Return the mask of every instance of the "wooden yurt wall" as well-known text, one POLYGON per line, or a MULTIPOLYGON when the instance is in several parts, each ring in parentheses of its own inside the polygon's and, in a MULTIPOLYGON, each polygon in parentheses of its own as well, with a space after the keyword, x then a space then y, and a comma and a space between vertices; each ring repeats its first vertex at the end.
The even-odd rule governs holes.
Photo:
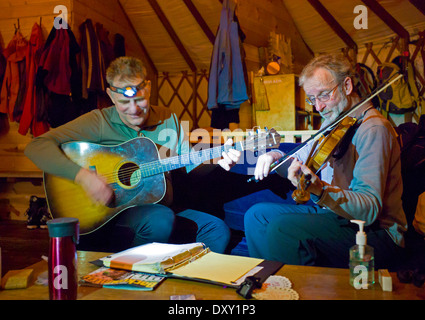
MULTIPOLYGON (((24 156, 23 151, 26 145, 32 138, 30 134, 23 136, 18 133, 18 124, 13 122, 6 125, 8 122, 2 122, 0 141, 0 220, 9 218, 11 219, 26 220, 25 212, 29 205, 29 201, 30 195, 44 196, 44 190, 41 184, 41 179, 42 173, 31 161, 24 156)), ((32 28, 35 23, 41 24, 44 38, 46 39, 53 25, 54 18, 59 15, 54 13, 55 6, 60 5, 65 5, 68 9, 68 19, 72 20, 72 0, 57 1, 44 0, 33 1, 16 0, 12 1, 0 1, 0 45, 4 49, 12 39, 15 33, 15 26, 20 28, 22 34, 27 40, 30 37, 32 28)))
MULTIPOLYGON (((115 33, 120 33, 125 37, 126 53, 143 59, 139 45, 133 31, 129 25, 126 18, 117 1, 113 0, 91 0, 87 1, 77 0, 63 0, 59 1, 49 0, 15 0, 11 1, 0 1, 0 45, 4 49, 15 34, 15 26, 18 27, 18 22, 22 35, 28 40, 30 36, 32 27, 36 23, 41 24, 44 40, 46 40, 53 26, 54 19, 60 13, 54 13, 55 7, 61 5, 67 7, 68 23, 79 44, 81 36, 78 27, 87 19, 92 19, 93 23, 101 23, 110 33, 110 40, 115 33)), ((0 219, 7 218, 22 220, 28 219, 24 213, 28 207, 30 195, 44 196, 44 190, 41 182, 42 172, 22 153, 25 147, 32 137, 29 132, 25 137, 18 133, 18 123, 12 122, 8 124, 9 128, 5 128, 5 122, 2 122, 0 141, 0 219)), ((148 69, 148 74, 153 72, 148 69)))
POLYGON ((68 8, 68 19, 72 21, 72 0, 65 0, 61 1, 51 0, 32 0, 27 1, 23 0, 16 0, 12 1, 0 1, 0 45, 2 48, 6 47, 10 40, 12 40, 15 30, 15 26, 18 26, 18 18, 21 32, 28 40, 33 26, 36 23, 40 24, 40 18, 43 33, 46 39, 53 25, 54 18, 59 15, 54 13, 54 8, 57 6, 62 5, 68 8))

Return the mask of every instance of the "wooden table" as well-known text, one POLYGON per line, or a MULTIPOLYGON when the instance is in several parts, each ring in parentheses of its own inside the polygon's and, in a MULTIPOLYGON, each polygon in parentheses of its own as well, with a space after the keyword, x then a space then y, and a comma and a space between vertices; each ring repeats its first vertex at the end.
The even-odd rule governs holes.
MULTIPOLYGON (((348 284, 349 276, 349 269, 339 269, 315 267, 285 265, 275 274, 287 277, 292 283, 294 290, 298 292, 300 300, 425 300, 425 288, 418 288, 411 284, 404 284, 399 282, 396 275, 392 273, 393 287, 393 292, 384 292, 378 283, 371 289, 366 290, 362 289, 357 290, 348 284)), ((237 294, 235 289, 193 281, 174 279, 167 279, 153 291, 137 291, 97 288, 81 286, 78 289, 78 299, 83 300, 170 300, 170 295, 177 295, 194 294, 199 300, 246 300, 237 294)), ((8 290, 0 290, 0 300, 49 300, 48 287, 34 284, 37 275, 47 270, 47 262, 41 261, 29 267, 34 269, 34 278, 30 286, 26 289, 8 290)), ((78 251, 78 272, 80 277, 98 268, 89 262, 108 255, 107 253, 78 251)))

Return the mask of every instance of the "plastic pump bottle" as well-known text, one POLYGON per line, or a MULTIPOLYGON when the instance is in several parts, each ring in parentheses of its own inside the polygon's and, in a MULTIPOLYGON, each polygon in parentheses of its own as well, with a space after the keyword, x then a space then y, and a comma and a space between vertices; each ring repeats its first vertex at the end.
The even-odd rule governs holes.
POLYGON ((350 284, 357 289, 366 289, 373 285, 375 281, 374 276, 374 250, 371 246, 367 245, 367 236, 364 230, 364 221, 358 220, 351 220, 351 222, 359 225, 359 230, 356 235, 356 245, 350 248, 349 253, 350 280, 350 284))

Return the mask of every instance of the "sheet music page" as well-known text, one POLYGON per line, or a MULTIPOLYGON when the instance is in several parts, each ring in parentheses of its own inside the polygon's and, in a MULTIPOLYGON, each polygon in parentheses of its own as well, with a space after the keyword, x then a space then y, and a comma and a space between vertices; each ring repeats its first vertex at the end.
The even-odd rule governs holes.
POLYGON ((240 278, 263 261, 262 259, 231 255, 221 254, 213 252, 210 252, 201 258, 172 271, 173 275, 177 275, 192 278, 204 279, 227 284, 234 284, 234 282, 240 278))

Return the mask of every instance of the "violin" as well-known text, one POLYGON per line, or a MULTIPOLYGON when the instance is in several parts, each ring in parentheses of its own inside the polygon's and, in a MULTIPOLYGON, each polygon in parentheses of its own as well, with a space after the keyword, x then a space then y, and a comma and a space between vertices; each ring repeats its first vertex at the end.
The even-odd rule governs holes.
MULTIPOLYGON (((307 159, 305 163, 307 167, 317 175, 335 152, 340 146, 343 140, 352 135, 352 131, 357 123, 357 119, 352 117, 347 116, 333 129, 327 134, 322 134, 314 143, 307 159)), ((293 200, 298 204, 305 204, 310 198, 310 194, 307 190, 311 182, 311 175, 301 174, 297 188, 292 194, 293 200)))
MULTIPOLYGON (((396 72, 392 77, 388 79, 386 83, 384 83, 366 98, 355 105, 348 110, 344 112, 333 122, 322 128, 316 133, 308 139, 276 161, 270 165, 271 173, 280 166, 290 159, 292 154, 305 147, 310 141, 314 141, 314 144, 317 145, 323 137, 326 132, 333 132, 338 134, 336 136, 332 135, 329 136, 328 140, 332 140, 343 132, 337 129, 340 128, 340 124, 344 127, 341 123, 346 123, 346 118, 350 118, 349 116, 354 112, 365 104, 373 99, 377 95, 383 91, 389 86, 400 79, 403 75, 402 73, 397 75, 396 72), (393 79, 390 79, 395 76, 397 76, 393 79)), ((328 152, 320 152, 318 155, 313 157, 313 159, 317 159, 318 163, 322 163, 323 166, 327 161, 319 161, 321 155, 332 154, 328 152)), ((336 148, 332 148, 332 141, 328 144, 323 144, 323 146, 327 145, 324 150, 333 150, 336 148)), ((255 177, 251 177, 246 181, 249 182, 254 181, 258 182, 255 177)), ((306 185, 303 189, 308 188, 309 180, 304 178, 306 185)), ((325 142, 324 140, 320 145, 325 142)))

